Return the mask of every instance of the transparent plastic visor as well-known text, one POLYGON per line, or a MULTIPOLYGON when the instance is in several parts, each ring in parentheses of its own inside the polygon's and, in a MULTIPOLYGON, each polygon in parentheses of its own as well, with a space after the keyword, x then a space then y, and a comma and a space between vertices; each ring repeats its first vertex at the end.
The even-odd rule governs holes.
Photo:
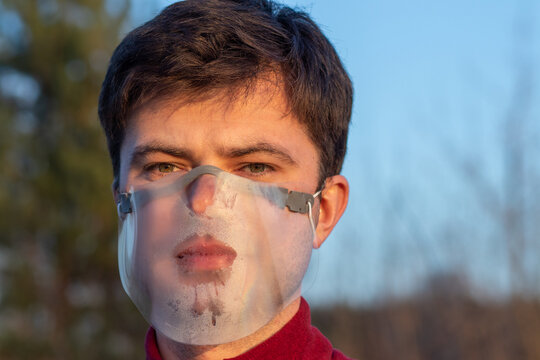
MULTIPOLYGON (((214 166, 204 165, 182 175, 171 174, 121 195, 118 209, 120 220, 119 245, 119 270, 124 288, 144 317, 162 334, 175 341, 190 344, 206 345, 230 342, 252 334, 270 321, 282 310, 300 295, 300 286, 310 259, 314 233, 311 210, 314 202, 313 195, 266 183, 257 182, 228 173, 214 166)), ((291 184, 297 188, 306 188, 299 184, 291 184)))

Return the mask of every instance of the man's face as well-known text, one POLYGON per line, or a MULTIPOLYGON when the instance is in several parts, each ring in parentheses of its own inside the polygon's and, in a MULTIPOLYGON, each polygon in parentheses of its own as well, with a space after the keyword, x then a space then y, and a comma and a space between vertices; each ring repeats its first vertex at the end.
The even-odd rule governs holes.
MULTIPOLYGON (((207 313, 211 318, 212 327, 200 331, 201 337, 218 341, 214 336, 224 333, 232 334, 241 326, 246 325, 244 336, 271 319, 280 308, 299 296, 301 280, 306 270, 314 237, 307 214, 294 213, 271 204, 262 194, 268 195, 265 184, 261 193, 235 193, 235 185, 246 181, 226 174, 224 182, 209 174, 204 174, 181 189, 177 195, 158 199, 138 208, 135 212, 136 234, 133 247, 134 272, 131 276, 147 310, 152 323, 171 323, 171 316, 183 324, 191 320, 196 328, 207 313), (215 328, 216 323, 223 324, 223 329, 215 328)), ((274 88, 259 86, 252 94, 232 102, 219 97, 181 106, 168 102, 156 102, 140 109, 130 120, 122 148, 119 187, 120 192, 159 186, 201 165, 212 165, 239 177, 307 193, 315 193, 318 180, 318 153, 300 123, 288 110, 284 95, 274 88)), ((179 341, 193 341, 180 336, 179 341)))

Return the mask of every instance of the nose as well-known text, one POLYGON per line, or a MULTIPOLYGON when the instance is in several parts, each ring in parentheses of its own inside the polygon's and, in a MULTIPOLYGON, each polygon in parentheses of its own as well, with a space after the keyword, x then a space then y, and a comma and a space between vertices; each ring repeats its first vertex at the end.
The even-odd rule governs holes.
POLYGON ((206 210, 210 206, 213 204, 216 187, 216 180, 214 175, 204 174, 199 177, 192 182, 187 188, 188 205, 192 211, 198 215, 202 215, 206 210))

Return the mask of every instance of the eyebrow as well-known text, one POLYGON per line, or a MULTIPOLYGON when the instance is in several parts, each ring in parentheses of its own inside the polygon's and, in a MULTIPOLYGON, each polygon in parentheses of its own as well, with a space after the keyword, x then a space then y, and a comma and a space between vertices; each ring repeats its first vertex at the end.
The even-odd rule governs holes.
POLYGON ((160 153, 166 154, 174 157, 186 159, 189 161, 194 161, 194 154, 190 150, 180 147, 167 145, 159 142, 150 142, 148 143, 136 146, 132 154, 131 153, 130 166, 132 167, 139 166, 144 163, 145 158, 151 154, 160 153))
POLYGON ((289 164, 294 166, 298 166, 297 162, 296 162, 288 152, 280 148, 275 145, 265 142, 257 142, 257 143, 243 147, 232 148, 220 151, 219 154, 225 157, 238 158, 253 154, 265 153, 273 156, 289 164))
MULTIPOLYGON (((166 154, 175 157, 185 159, 191 162, 195 162, 196 158, 192 151, 182 147, 168 145, 160 142, 150 142, 148 143, 136 146, 131 156, 130 162, 130 166, 133 167, 139 166, 144 163, 145 158, 151 154, 160 153, 166 154)), ((223 157, 239 158, 253 154, 258 154, 263 153, 271 155, 286 163, 294 166, 298 166, 298 164, 287 151, 283 150, 272 144, 265 142, 257 142, 257 143, 243 147, 237 147, 226 149, 219 149, 218 154, 223 157)))

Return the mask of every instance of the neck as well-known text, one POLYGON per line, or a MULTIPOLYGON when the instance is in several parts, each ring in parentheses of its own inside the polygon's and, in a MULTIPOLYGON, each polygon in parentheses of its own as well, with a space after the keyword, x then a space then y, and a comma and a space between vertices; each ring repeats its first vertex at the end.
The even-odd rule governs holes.
POLYGON ((176 342, 167 338, 156 331, 157 342, 161 355, 164 360, 212 360, 217 359, 232 358, 244 353, 269 338, 277 332, 297 313, 300 303, 300 298, 297 298, 267 324, 254 333, 244 338, 229 343, 217 345, 191 345, 176 342))

